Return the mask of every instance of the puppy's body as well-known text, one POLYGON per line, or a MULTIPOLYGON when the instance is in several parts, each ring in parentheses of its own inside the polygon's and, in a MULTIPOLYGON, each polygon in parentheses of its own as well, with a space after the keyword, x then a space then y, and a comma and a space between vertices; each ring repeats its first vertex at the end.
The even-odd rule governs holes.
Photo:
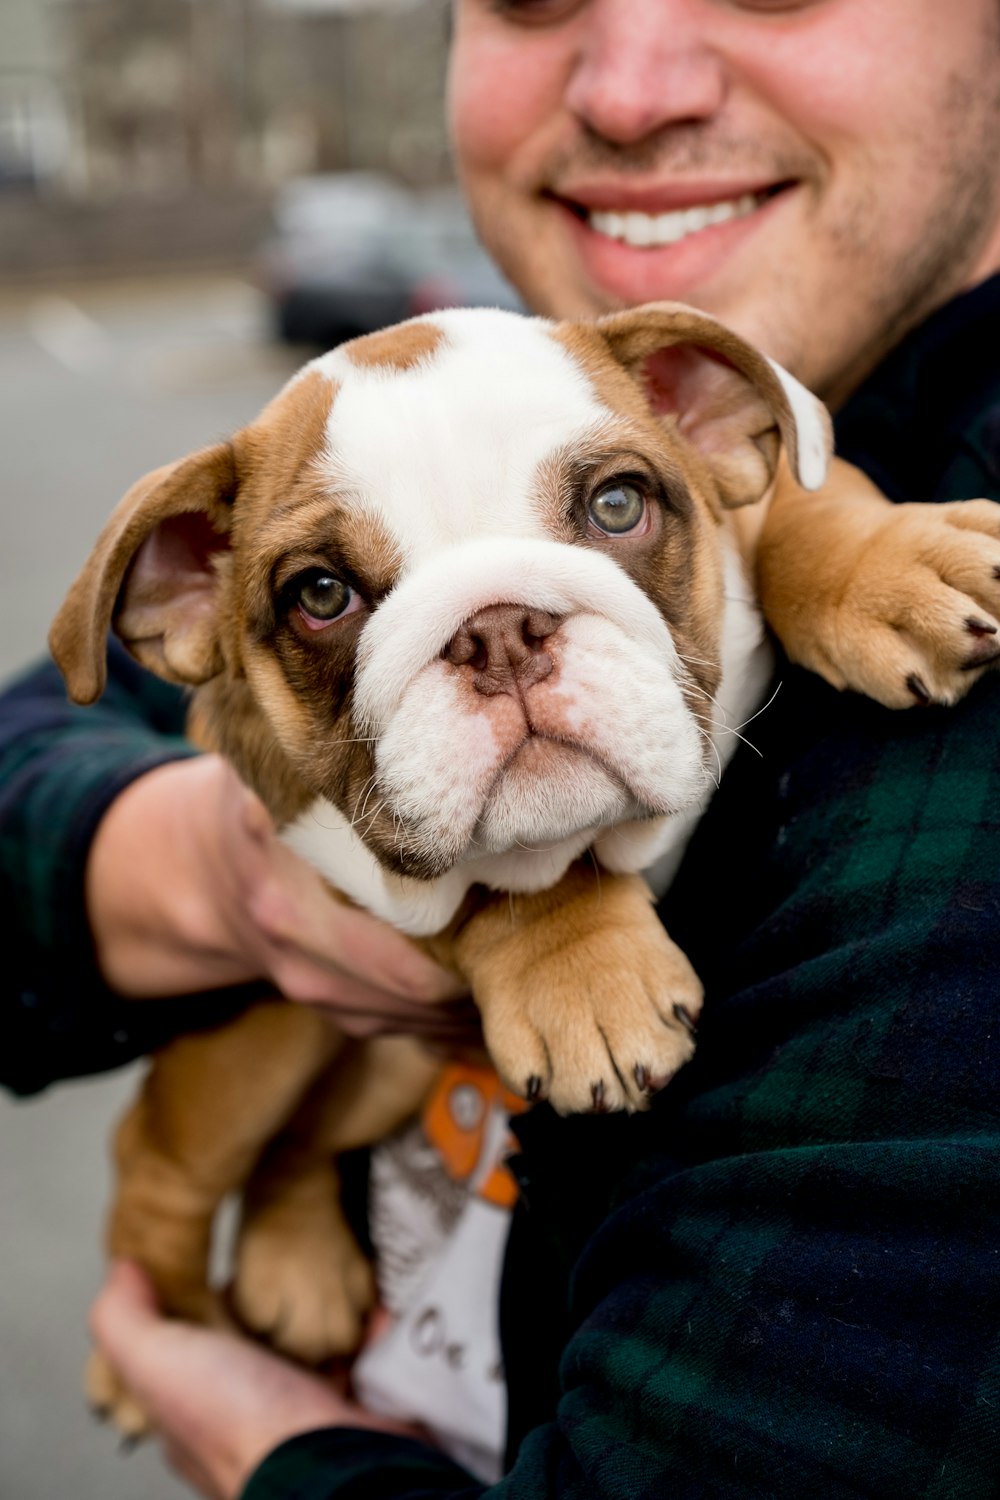
MULTIPOLYGON (((866 599, 851 601, 852 536, 882 534, 889 507, 859 476, 841 468, 811 508, 802 487, 823 485, 830 447, 826 414, 801 387, 720 325, 688 309, 662 305, 584 325, 555 325, 493 312, 439 314, 357 342, 309 364, 253 424, 231 440, 142 480, 116 512, 53 629, 53 649, 78 700, 98 695, 109 621, 146 666, 195 688, 190 728, 198 743, 226 754, 267 803, 289 843, 347 896, 419 938, 470 982, 500 1076, 517 1092, 569 1109, 640 1108, 690 1054, 699 982, 656 920, 640 870, 668 880, 689 828, 767 679, 769 658, 753 590, 754 551, 764 509, 741 510, 773 494, 773 545, 763 547, 765 596, 786 619, 785 647, 892 702, 906 687, 911 661, 866 645, 866 599), (795 558, 816 552, 815 515, 829 534, 805 583, 795 558)), ((331 1151, 372 1139, 417 1104, 432 1070, 408 1042, 349 1049, 305 1012, 279 1005, 246 1015, 229 1032, 182 1040, 157 1063, 142 1102, 119 1136, 123 1186, 113 1217, 112 1250, 144 1259, 174 1311, 218 1316, 204 1283, 208 1229, 218 1199, 251 1176, 235 1299, 244 1319, 293 1353, 317 1359, 356 1340, 371 1282, 336 1208, 331 1151)), ((927 645, 910 632, 922 674, 956 696, 985 658, 950 660, 971 649, 958 602, 927 645)), ((98 1369, 100 1399, 121 1401, 98 1369)))

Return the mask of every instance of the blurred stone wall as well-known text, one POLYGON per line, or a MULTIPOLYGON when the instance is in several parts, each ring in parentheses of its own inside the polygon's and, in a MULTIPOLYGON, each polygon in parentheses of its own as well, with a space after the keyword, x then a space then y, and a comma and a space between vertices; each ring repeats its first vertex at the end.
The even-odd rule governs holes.
POLYGON ((359 168, 388 170, 416 184, 437 183, 448 176, 443 110, 447 20, 447 0, 415 0, 408 4, 355 0, 353 9, 306 7, 269 0, 62 0, 61 15, 67 56, 65 86, 76 142, 74 160, 67 164, 68 183, 88 194, 125 191, 150 194, 198 183, 271 183, 293 173, 359 168))
POLYGON ((355 169, 383 171, 414 186, 433 186, 451 178, 443 108, 449 0, 131 0, 9 0, 0 5, 0 126, 5 94, 23 114, 22 96, 33 100, 47 146, 31 181, 18 169, 5 177, 0 159, 0 274, 42 271, 60 264, 120 266, 180 259, 215 260, 241 253, 266 223, 266 204, 275 187, 295 175, 355 169), (45 8, 47 47, 36 45, 30 68, 4 75, 5 25, 12 38, 17 6, 45 8))

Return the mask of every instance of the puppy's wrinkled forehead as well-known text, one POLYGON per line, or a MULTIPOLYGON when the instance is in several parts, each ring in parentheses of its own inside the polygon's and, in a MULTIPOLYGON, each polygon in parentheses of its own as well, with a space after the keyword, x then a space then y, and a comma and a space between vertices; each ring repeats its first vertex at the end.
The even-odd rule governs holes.
POLYGON ((445 546, 481 535, 545 536, 549 533, 538 503, 538 471, 553 456, 607 428, 613 414, 599 400, 583 368, 541 322, 490 310, 444 312, 330 352, 307 367, 327 376, 334 388, 317 475, 350 511, 372 518, 396 546, 405 569, 445 546))

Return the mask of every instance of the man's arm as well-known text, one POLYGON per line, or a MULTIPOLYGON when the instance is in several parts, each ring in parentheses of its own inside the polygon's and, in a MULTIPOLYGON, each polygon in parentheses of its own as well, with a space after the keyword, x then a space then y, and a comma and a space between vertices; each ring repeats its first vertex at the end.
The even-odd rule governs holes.
POLYGON ((193 754, 183 737, 183 695, 148 676, 112 645, 108 694, 93 711, 69 705, 60 675, 51 663, 41 665, 10 686, 0 700, 0 898, 11 919, 0 997, 0 1075, 8 1088, 31 1094, 57 1077, 100 1070, 128 1060, 186 1024, 182 1008, 168 1014, 168 1007, 133 1009, 106 984, 96 960, 85 903, 84 870, 93 836, 107 808, 130 783, 156 767, 193 754))
POLYGON ((317 876, 281 845, 262 806, 219 758, 196 756, 183 736, 184 695, 139 669, 114 642, 110 646, 108 688, 98 705, 85 709, 68 704, 60 675, 47 663, 10 687, 0 701, 0 896, 14 921, 0 997, 0 1081, 18 1093, 33 1093, 55 1079, 107 1069, 162 1044, 180 1031, 216 1023, 261 992, 329 1006, 345 1029, 361 1034, 381 1030, 418 1030, 447 1040, 470 1035, 467 1010, 427 1003, 455 995, 455 983, 398 933, 332 899, 317 876))

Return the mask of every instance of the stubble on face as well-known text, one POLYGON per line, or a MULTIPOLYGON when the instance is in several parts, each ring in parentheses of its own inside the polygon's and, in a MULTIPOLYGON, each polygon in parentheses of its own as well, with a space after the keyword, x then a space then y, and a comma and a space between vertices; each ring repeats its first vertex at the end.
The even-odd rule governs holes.
POLYGON ((1000 268, 1000 54, 1000 6, 984 42, 984 55, 993 59, 992 74, 971 99, 969 78, 955 72, 945 77, 932 129, 917 141, 910 159, 916 168, 913 190, 924 198, 924 221, 898 257, 881 252, 879 233, 881 219, 877 169, 871 172, 866 200, 848 206, 841 222, 831 224, 830 239, 846 266, 870 267, 869 337, 851 362, 846 360, 827 398, 835 403, 845 398, 896 344, 935 309, 1000 268))
MULTIPOLYGON (((767 224, 711 277, 680 295, 723 319, 786 365, 834 404, 842 400, 906 331, 946 300, 1000 266, 1000 178, 995 145, 1000 138, 1000 7, 993 0, 961 0, 954 21, 965 41, 943 70, 932 56, 920 76, 904 77, 892 56, 883 60, 889 103, 875 108, 863 90, 829 120, 813 112, 806 88, 800 102, 789 89, 774 99, 744 88, 735 107, 703 121, 673 123, 627 145, 606 139, 586 123, 557 108, 520 139, 510 138, 491 156, 474 129, 464 150, 462 111, 456 115, 458 161, 480 234, 502 268, 537 310, 555 317, 578 317, 612 310, 626 302, 679 295, 652 275, 631 300, 593 281, 576 251, 566 217, 574 183, 612 179, 627 185, 718 178, 796 184, 784 203, 778 193, 767 224)), ((466 102, 465 123, 477 123, 466 102)))

